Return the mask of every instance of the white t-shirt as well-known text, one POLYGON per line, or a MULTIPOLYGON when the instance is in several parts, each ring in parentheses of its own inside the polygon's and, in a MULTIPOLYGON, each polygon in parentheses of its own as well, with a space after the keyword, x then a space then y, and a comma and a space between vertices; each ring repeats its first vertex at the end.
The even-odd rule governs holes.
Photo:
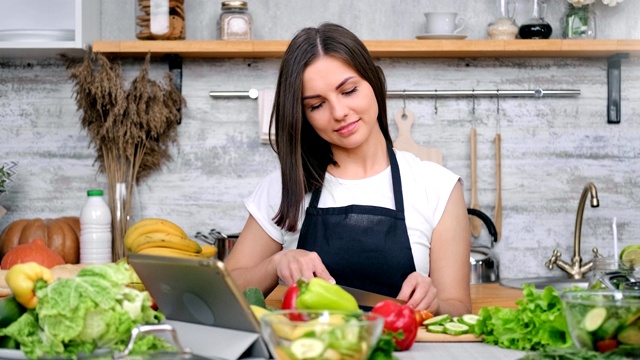
MULTIPOLYGON (((429 251, 432 233, 443 213, 454 186, 460 177, 439 164, 421 160, 411 153, 395 150, 400 172, 405 210, 405 219, 416 269, 420 274, 429 275, 429 251)), ((395 209, 390 166, 379 174, 365 179, 353 180, 339 179, 326 172, 318 208, 339 207, 357 204, 375 206, 395 209)), ((281 175, 278 169, 267 176, 244 202, 247 209, 269 236, 283 245, 284 249, 296 249, 299 232, 305 217, 304 210, 300 217, 296 232, 288 232, 277 226, 273 220, 279 208, 281 200, 281 175)), ((305 210, 308 206, 311 198, 311 192, 305 195, 305 210)))

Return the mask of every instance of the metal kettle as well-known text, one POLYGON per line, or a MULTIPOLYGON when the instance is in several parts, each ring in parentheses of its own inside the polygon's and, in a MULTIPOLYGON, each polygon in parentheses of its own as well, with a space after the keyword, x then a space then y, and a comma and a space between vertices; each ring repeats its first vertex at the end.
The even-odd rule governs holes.
POLYGON ((476 209, 468 208, 467 211, 469 215, 478 217, 485 225, 491 237, 490 246, 472 246, 470 252, 470 263, 471 267, 470 272, 470 278, 471 284, 497 282, 499 279, 499 266, 498 261, 493 252, 493 245, 497 240, 497 231, 494 223, 486 214, 481 211, 476 209))

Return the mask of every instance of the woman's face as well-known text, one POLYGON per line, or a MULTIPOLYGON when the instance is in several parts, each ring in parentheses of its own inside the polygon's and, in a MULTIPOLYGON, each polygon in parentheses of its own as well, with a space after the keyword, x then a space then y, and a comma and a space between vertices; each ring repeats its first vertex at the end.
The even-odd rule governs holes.
POLYGON ((380 131, 377 120, 378 112, 378 105, 372 87, 352 68, 341 60, 331 56, 322 56, 310 64, 303 73, 303 84, 302 88, 303 106, 307 118, 314 129, 323 139, 336 146, 352 149, 362 145, 374 131, 380 131))

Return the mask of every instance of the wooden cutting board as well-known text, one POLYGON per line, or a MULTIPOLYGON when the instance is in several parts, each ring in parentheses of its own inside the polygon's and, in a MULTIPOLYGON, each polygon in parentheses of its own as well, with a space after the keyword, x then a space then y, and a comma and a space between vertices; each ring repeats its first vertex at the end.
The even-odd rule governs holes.
POLYGON ((420 328, 416 337, 416 342, 481 342, 483 339, 472 334, 457 335, 441 334, 431 333, 427 332, 424 326, 420 328))
POLYGON ((415 118, 414 114, 410 110, 406 109, 400 109, 395 115, 395 119, 398 129, 398 136, 393 145, 396 149, 412 153, 422 160, 432 161, 438 164, 442 165, 443 161, 443 157, 442 152, 439 148, 422 146, 416 143, 411 134, 411 127, 415 118))

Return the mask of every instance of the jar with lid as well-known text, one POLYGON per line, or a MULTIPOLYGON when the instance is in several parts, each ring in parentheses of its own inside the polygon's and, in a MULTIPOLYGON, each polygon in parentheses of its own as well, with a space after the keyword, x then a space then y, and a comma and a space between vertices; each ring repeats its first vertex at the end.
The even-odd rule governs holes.
POLYGON ((248 11, 248 5, 246 1, 223 1, 221 4, 221 12, 218 23, 219 39, 224 40, 252 40, 252 18, 248 11))
POLYGON ((635 282, 636 280, 633 274, 634 269, 623 265, 614 257, 597 257, 593 259, 593 267, 589 279, 589 289, 596 290, 622 290, 627 283, 635 282))
POLYGON ((141 40, 184 40, 186 31, 184 4, 184 0, 136 0, 136 37, 141 40))

